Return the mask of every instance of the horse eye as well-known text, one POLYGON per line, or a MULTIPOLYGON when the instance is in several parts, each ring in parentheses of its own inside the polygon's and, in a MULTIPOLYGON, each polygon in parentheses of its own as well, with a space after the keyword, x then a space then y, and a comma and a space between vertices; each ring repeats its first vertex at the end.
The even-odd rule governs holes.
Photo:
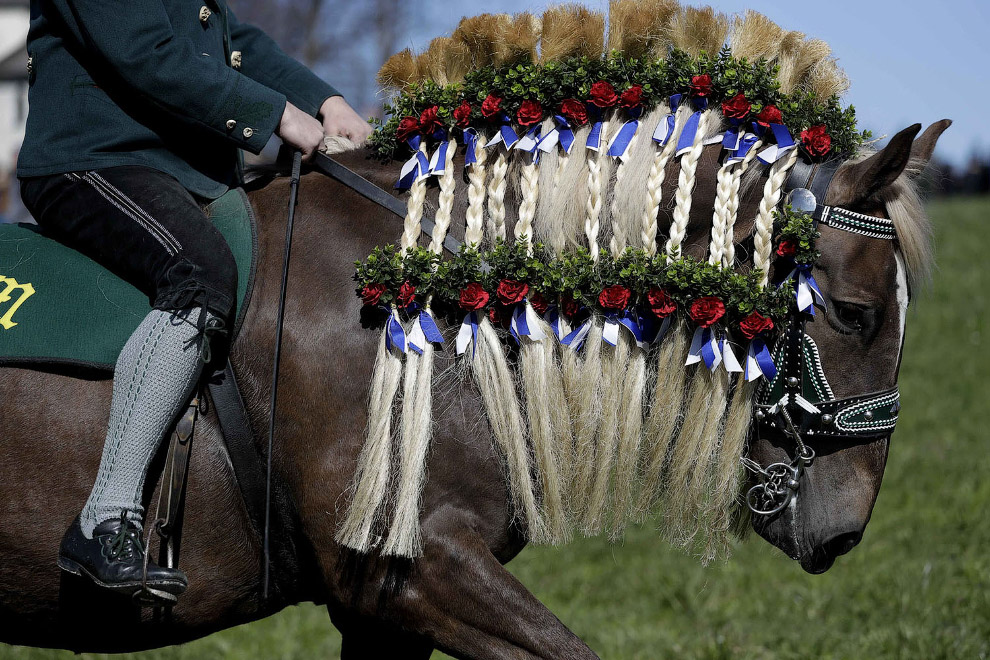
POLYGON ((873 315, 869 308, 857 304, 833 299, 829 307, 828 316, 830 322, 836 330, 844 334, 861 334, 869 329, 873 315))

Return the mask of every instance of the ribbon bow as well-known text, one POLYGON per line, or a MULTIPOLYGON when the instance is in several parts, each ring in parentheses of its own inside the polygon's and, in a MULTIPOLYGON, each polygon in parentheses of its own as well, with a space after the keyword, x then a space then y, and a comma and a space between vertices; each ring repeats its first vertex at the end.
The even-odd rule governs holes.
MULTIPOLYGON (((680 156, 690 150, 693 146, 696 139, 702 113, 707 108, 708 102, 706 97, 692 97, 691 102, 695 110, 685 123, 678 140, 675 155, 680 156)), ((670 97, 670 103, 673 112, 681 102, 683 95, 677 94, 670 97)))
POLYGON ((554 115, 555 127, 539 140, 538 150, 548 154, 558 143, 565 153, 570 154, 575 139, 573 130, 568 121, 563 115, 554 115))
POLYGON ((523 301, 516 305, 513 311, 510 326, 510 332, 517 342, 521 343, 521 337, 525 336, 534 341, 540 341, 546 338, 546 336, 539 326, 539 316, 524 297, 523 301))
POLYGON ((390 351, 394 349, 404 353, 408 351, 406 335, 398 316, 398 312, 396 308, 392 308, 389 314, 386 324, 386 335, 385 333, 386 348, 390 351))
POLYGON ((614 347, 618 342, 618 338, 620 327, 625 327, 631 334, 640 349, 645 349, 648 344, 645 339, 644 332, 637 316, 631 310, 627 309, 621 312, 613 311, 606 314, 605 321, 603 328, 603 341, 614 347))
POLYGON ((630 119, 626 121, 608 145, 608 156, 616 157, 624 162, 626 161, 629 147, 637 131, 643 110, 641 106, 628 109, 630 119))
POLYGON ((403 190, 409 189, 415 183, 429 176, 430 172, 430 162, 423 153, 419 150, 422 142, 422 136, 418 135, 414 135, 407 140, 408 146, 413 150, 414 154, 403 166, 401 170, 399 179, 394 189, 403 190))
POLYGON ((826 302, 812 273, 812 264, 797 264, 785 280, 795 279, 797 283, 796 290, 797 309, 802 312, 808 311, 813 317, 815 314, 814 307, 816 303, 821 305, 824 310, 826 306, 826 302))
POLYGON ((456 353, 459 356, 465 353, 467 346, 473 342, 472 358, 476 350, 479 320, 478 311, 471 311, 464 318, 455 341, 456 353))
POLYGON ((420 312, 412 328, 408 334, 407 339, 408 347, 420 354, 422 354, 427 342, 442 344, 444 340, 440 332, 430 309, 427 308, 420 312))
POLYGON ((796 144, 788 129, 784 125, 780 124, 771 123, 769 127, 777 144, 771 145, 759 153, 757 157, 763 163, 769 165, 775 162, 781 158, 787 153, 796 147, 796 144))
POLYGON ((769 380, 773 380, 777 374, 777 369, 774 363, 770 352, 766 344, 761 336, 757 336, 752 341, 747 351, 744 377, 747 382, 751 382, 761 377, 765 377, 769 380))
POLYGON ((503 113, 501 116, 501 125, 497 134, 486 146, 486 148, 492 148, 500 144, 505 146, 506 151, 511 150, 519 140, 519 137, 511 127, 511 120, 509 116, 503 113))

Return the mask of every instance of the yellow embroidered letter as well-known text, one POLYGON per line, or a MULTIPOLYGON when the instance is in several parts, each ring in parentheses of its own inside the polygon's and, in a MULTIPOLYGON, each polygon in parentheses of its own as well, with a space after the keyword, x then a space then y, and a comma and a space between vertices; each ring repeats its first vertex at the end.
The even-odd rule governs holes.
POLYGON ((0 319, 0 326, 8 330, 17 325, 12 319, 13 315, 18 309, 35 291, 31 283, 20 284, 14 279, 0 275, 0 294, 0 305, 11 300, 11 294, 16 288, 21 290, 20 296, 0 319))

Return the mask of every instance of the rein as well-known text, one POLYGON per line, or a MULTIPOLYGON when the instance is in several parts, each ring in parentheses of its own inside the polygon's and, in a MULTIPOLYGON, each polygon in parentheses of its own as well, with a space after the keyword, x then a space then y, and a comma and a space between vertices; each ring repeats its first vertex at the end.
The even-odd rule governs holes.
MULTIPOLYGON (((746 504, 754 514, 775 515, 788 506, 796 495, 805 469, 813 463, 816 452, 805 443, 805 438, 820 437, 853 441, 875 440, 893 432, 900 408, 898 387, 840 399, 835 398, 826 379, 816 344, 805 332, 807 322, 815 320, 813 315, 794 308, 777 349, 778 374, 758 392, 753 429, 771 435, 781 433, 795 443, 795 456, 789 463, 779 462, 764 468, 751 459, 743 458, 743 465, 762 480, 747 491, 746 504)), ((818 165, 802 164, 788 180, 788 202, 797 210, 810 214, 818 224, 881 240, 895 240, 896 234, 892 221, 818 203, 818 199, 824 199, 832 179, 843 161, 838 159, 818 165)))
MULTIPOLYGON (((406 217, 407 209, 405 204, 385 190, 323 153, 316 153, 310 164, 313 169, 322 173, 337 181, 371 201, 388 210, 401 218, 406 217)), ((421 232, 432 239, 434 235, 436 222, 425 214, 420 221, 421 232)), ((447 233, 443 242, 443 247, 452 254, 457 254, 463 244, 447 233)))

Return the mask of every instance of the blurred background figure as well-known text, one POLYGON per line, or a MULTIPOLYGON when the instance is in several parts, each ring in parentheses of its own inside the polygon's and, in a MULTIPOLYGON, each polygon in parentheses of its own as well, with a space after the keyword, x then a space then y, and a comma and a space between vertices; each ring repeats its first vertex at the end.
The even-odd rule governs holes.
POLYGON ((0 0, 0 222, 26 222, 31 218, 21 203, 14 171, 18 150, 24 135, 24 125, 27 113, 27 95, 28 81, 27 56, 25 48, 29 17, 29 0, 0 0))

